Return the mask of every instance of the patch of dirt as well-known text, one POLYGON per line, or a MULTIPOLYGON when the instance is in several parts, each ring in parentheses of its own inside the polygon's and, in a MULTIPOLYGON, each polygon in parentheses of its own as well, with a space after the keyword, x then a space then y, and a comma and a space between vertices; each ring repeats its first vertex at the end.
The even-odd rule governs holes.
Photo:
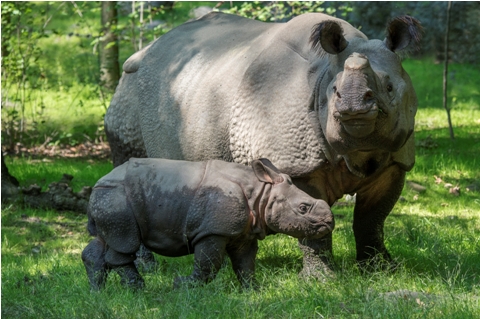
POLYGON ((18 142, 13 149, 7 150, 2 145, 2 152, 11 156, 18 156, 34 158, 47 158, 49 157, 54 158, 58 157, 69 158, 82 158, 105 159, 109 159, 111 153, 110 148, 107 142, 92 143, 91 141, 73 146, 67 145, 43 145, 27 147, 18 142))

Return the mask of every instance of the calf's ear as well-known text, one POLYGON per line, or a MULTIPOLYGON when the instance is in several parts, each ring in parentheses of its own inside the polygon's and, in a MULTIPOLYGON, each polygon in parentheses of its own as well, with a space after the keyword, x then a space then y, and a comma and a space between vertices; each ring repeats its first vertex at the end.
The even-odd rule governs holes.
POLYGON ((268 159, 262 158, 263 159, 254 160, 251 165, 255 174, 260 181, 268 183, 275 184, 283 182, 284 180, 280 172, 268 159))
POLYGON ((344 50, 348 46, 348 42, 345 38, 343 34, 343 29, 340 24, 332 20, 328 20, 317 24, 313 27, 310 39, 309 38, 312 48, 321 54, 321 48, 328 53, 336 55, 344 50))
POLYGON ((401 16, 395 18, 388 23, 386 30, 386 37, 384 41, 385 45, 392 51, 395 52, 403 50, 408 48, 414 51, 418 51, 420 47, 420 42, 422 38, 423 28, 418 20, 412 17, 407 15, 401 16))

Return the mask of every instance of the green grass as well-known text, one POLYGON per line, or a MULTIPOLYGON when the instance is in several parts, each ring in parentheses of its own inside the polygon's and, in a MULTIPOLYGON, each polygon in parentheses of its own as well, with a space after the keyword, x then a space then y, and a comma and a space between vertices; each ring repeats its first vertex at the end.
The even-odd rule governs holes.
POLYGON ((33 184, 41 186, 44 192, 51 182, 57 182, 62 178, 63 174, 69 174, 75 177, 71 183, 72 190, 76 192, 80 191, 83 186, 93 186, 98 179, 112 170, 113 166, 111 162, 106 160, 76 159, 61 158, 53 159, 43 158, 45 159, 36 159, 17 157, 6 157, 6 163, 9 168, 9 172, 20 181, 21 186, 27 186, 33 184))
POLYGON ((106 289, 99 293, 91 293, 80 257, 81 251, 89 240, 84 229, 86 217, 66 213, 47 212, 9 207, 2 210, 2 316, 15 318, 217 318, 429 318, 475 318, 480 315, 478 277, 479 272, 478 239, 479 221, 476 217, 450 219, 440 218, 429 218, 411 210, 408 204, 400 204, 386 223, 387 245, 401 265, 396 273, 375 273, 363 275, 355 267, 350 212, 341 208, 334 237, 337 268, 337 277, 326 283, 299 279, 297 274, 301 267, 301 255, 295 239, 280 235, 272 236, 261 242, 257 262, 257 275, 261 288, 257 291, 241 291, 230 267, 224 267, 215 281, 203 287, 173 290, 172 283, 175 276, 191 273, 193 261, 191 256, 176 258, 157 257, 161 265, 157 272, 144 274, 147 286, 143 291, 133 292, 121 287, 117 276, 110 277, 106 289), (422 293, 418 300, 388 299, 383 294, 404 289, 422 293))

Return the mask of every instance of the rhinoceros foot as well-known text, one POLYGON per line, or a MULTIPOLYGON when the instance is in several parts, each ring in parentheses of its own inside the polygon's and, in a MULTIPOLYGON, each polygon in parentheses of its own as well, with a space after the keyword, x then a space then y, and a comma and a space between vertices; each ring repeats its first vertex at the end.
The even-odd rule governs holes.
POLYGON ((399 264, 391 258, 389 254, 385 255, 381 254, 377 254, 373 257, 368 259, 356 261, 359 268, 363 273, 378 272, 378 271, 385 272, 393 272, 397 270, 399 266, 399 264))
POLYGON ((129 288, 135 289, 143 289, 144 287, 144 280, 139 273, 134 263, 133 262, 131 263, 114 269, 120 276, 121 280, 121 284, 129 288))
POLYGON ((303 253, 303 268, 299 274, 301 278, 309 279, 313 278, 324 282, 334 278, 335 276, 333 269, 332 256, 332 245, 331 236, 326 236, 326 238, 311 240, 303 239, 299 240, 299 246, 303 253))

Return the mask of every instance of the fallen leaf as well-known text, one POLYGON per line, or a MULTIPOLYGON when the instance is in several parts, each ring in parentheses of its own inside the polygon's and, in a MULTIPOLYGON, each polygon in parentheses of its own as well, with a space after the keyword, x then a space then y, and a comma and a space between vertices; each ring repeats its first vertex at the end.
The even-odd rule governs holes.
POLYGON ((416 200, 414 201, 418 200, 419 196, 418 195, 414 195, 413 198, 413 200, 416 200))
POLYGON ((407 186, 411 189, 419 193, 426 191, 426 187, 423 186, 415 182, 409 181, 407 181, 407 186))
POLYGON ((453 184, 449 183, 445 183, 444 186, 446 188, 452 188, 453 186, 453 184))
POLYGON ((441 203, 441 206, 443 207, 447 207, 450 205, 447 203, 441 203))
POLYGON ((443 182, 443 180, 441 178, 434 175, 436 185, 437 184, 439 184, 443 182))
POLYGON ((459 196, 460 194, 460 188, 457 186, 454 187, 449 189, 449 193, 455 195, 455 196, 459 196))
POLYGON ((422 307, 426 306, 425 305, 424 301, 423 303, 419 298, 416 298, 415 300, 418 305, 422 307))

